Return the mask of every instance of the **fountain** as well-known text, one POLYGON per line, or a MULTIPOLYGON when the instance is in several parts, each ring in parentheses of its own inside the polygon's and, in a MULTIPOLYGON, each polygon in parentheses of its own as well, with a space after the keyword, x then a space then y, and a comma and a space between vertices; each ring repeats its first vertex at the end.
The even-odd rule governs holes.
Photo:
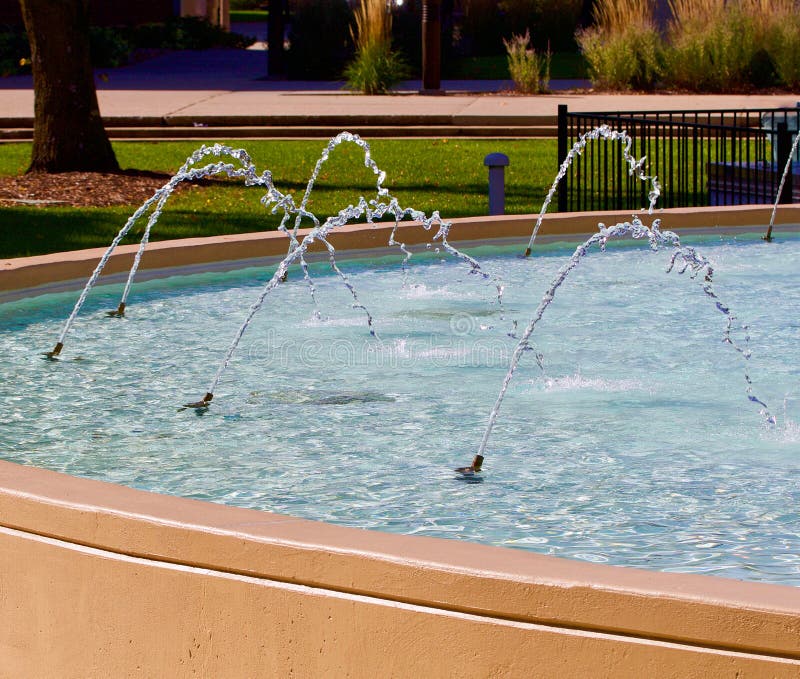
MULTIPOLYGON (((64 453, 56 469, 165 493, 274 511, 280 515, 185 501, 120 489, 123 500, 97 498, 90 480, 61 481, 68 495, 43 501, 66 518, 48 522, 16 506, 47 491, 25 480, 9 502, 14 530, 78 545, 81 559, 104 549, 93 567, 100 572, 117 557, 185 578, 218 576, 251 588, 246 596, 222 594, 239 643, 213 623, 215 635, 241 658, 261 658, 238 632, 259 627, 238 616, 238 604, 276 611, 287 609, 298 622, 301 657, 313 655, 295 596, 346 603, 360 614, 376 609, 441 624, 496 626, 498 635, 534 635, 540 664, 551 658, 600 663, 618 651, 647 664, 661 651, 704 670, 708 676, 740 662, 797 670, 794 590, 706 578, 603 568, 600 562, 798 585, 794 524, 797 428, 792 419, 796 342, 774 305, 760 304, 766 286, 790 309, 797 303, 788 268, 797 244, 791 237, 758 253, 769 263, 754 277, 753 243, 703 241, 707 259, 672 233, 636 217, 600 228, 571 253, 554 244, 533 246, 546 208, 538 216, 525 258, 503 246, 469 255, 450 243, 451 224, 400 205, 391 197, 365 143, 354 135, 338 135, 321 157, 299 207, 274 187, 270 173, 258 174, 246 152, 219 146, 202 149, 181 168, 182 180, 220 171, 266 189, 265 204, 282 213, 281 231, 288 247, 273 269, 138 285, 136 311, 128 304, 136 269, 175 179, 130 219, 150 217, 114 315, 119 322, 81 324, 80 354, 62 351, 81 307, 101 316, 117 289, 89 294, 112 253, 106 251, 62 329, 47 363, 20 358, 58 327, 52 315, 65 296, 28 307, 20 338, 8 333, 5 400, 9 423, 23 422, 9 459, 40 467, 55 449, 64 453), (325 155, 342 142, 358 143, 377 178, 377 195, 322 221, 308 211, 308 196, 325 155), (387 232, 400 264, 396 280, 377 290, 395 266, 341 265, 329 236, 349 219, 393 217, 387 232), (455 542, 438 551, 435 542, 306 523, 284 515, 417 535, 452 537, 570 557, 570 562, 455 542), (464 484, 452 483, 452 460, 491 405, 484 397, 502 385, 472 463, 456 470, 464 484), (757 371, 786 396, 780 424, 752 387, 750 341, 756 344, 757 371), (666 286, 630 240, 668 251, 667 273, 683 274, 687 284, 666 286), (222 357, 205 396, 178 414, 174 397, 222 357), (434 245, 416 252, 399 221, 418 219, 434 245), (746 399, 730 394, 732 359, 743 360, 746 399), (269 293, 282 294, 281 323, 257 313, 269 293), (719 351, 720 336, 703 323, 708 307, 725 317, 721 341, 736 351, 719 351), (221 294, 225 308, 246 318, 226 345, 230 316, 213 305, 221 294), (765 337, 737 319, 733 307, 768 331, 774 352, 764 352, 765 337), (73 518, 70 498, 80 497, 75 516, 94 511, 91 528, 73 518), (519 375, 526 354, 539 366, 534 377, 519 375), (274 584, 285 589, 281 603, 261 597, 274 584), (225 370, 234 389, 213 399, 225 370), (490 476, 484 471, 489 437, 496 452, 490 476), (458 441, 442 425, 458 421, 464 434, 458 441), (164 441, 170 460, 156 460, 152 449, 164 441), (654 317, 659 321, 633 329, 630 319, 654 317), (207 155, 235 159, 196 167, 207 155), (322 244, 326 262, 312 258, 312 244, 322 244), (605 303, 604 320, 586 312, 605 303), (29 417, 31 407, 59 417, 29 417), (539 303, 525 289, 547 290, 539 303), (618 353, 623 369, 603 362, 618 353), (642 599, 657 615, 640 615, 642 599), (448 338, 441 329, 443 319, 456 333, 448 338), (523 330, 513 318, 530 318, 523 330)), ((209 583, 201 598, 157 579, 149 586, 166 612, 173 597, 207 606, 216 585, 209 583)), ((460 628, 427 628, 413 643, 423 656, 445 662, 423 639, 476 639, 460 628)), ((67 570, 65 580, 50 578, 70 602, 77 577, 67 570)), ((659 188, 638 160, 629 167, 652 186, 650 214, 659 188)), ((626 144, 624 133, 595 130, 596 141, 626 144)), ((347 615, 333 603, 326 614, 341 632, 347 615)), ((501 642, 485 652, 506 659, 515 642, 501 642)), ((134 596, 129 606, 115 606, 129 618, 141 620, 134 596)), ((116 579, 98 576, 100 600, 117 600, 101 586, 116 579)), ((466 648, 446 665, 462 673, 466 648)), ((49 559, 25 556, 33 574, 49 559)), ((409 621, 392 620, 385 629, 407 630, 409 621)), ((43 585, 40 596, 61 600, 43 585)))
MULTIPOLYGON (((401 267, 406 270, 412 253, 395 238, 400 221, 409 216, 429 232, 435 223, 440 226, 431 241, 440 240, 445 250, 470 265, 470 272, 491 280, 496 287, 498 305, 502 305, 503 283, 483 271, 478 261, 450 245, 447 239, 451 224, 442 220, 437 210, 430 217, 413 208, 401 206, 384 185, 386 175, 372 159, 369 144, 356 135, 344 131, 329 141, 316 164, 299 205, 295 205, 293 198, 277 189, 268 170, 259 175, 246 150, 217 145, 210 147, 203 146, 190 156, 175 175, 131 216, 100 259, 65 323, 53 350, 43 355, 54 360, 62 351, 66 337, 76 317, 114 250, 139 219, 152 209, 117 309, 107 315, 119 317, 124 315, 132 285, 152 230, 176 186, 180 183, 222 173, 233 178, 243 178, 246 185, 267 188, 261 201, 263 206, 284 212, 278 229, 287 235, 290 243, 288 252, 247 313, 202 399, 184 405, 182 409, 206 410, 220 381, 248 327, 270 293, 287 278, 289 266, 297 261, 300 265, 318 318, 314 285, 305 256, 310 246, 318 241, 328 250, 330 265, 352 297, 353 306, 365 314, 370 334, 375 335, 373 318, 347 276, 338 266, 329 236, 336 228, 363 217, 370 224, 388 214, 394 218, 394 227, 389 238, 389 246, 398 246, 404 255, 401 267), (364 165, 376 175, 376 198, 368 202, 362 195, 357 205, 350 205, 323 221, 308 209, 308 202, 322 167, 336 147, 344 143, 354 143, 364 151, 364 165), (240 166, 220 161, 196 168, 197 163, 208 156, 233 158, 240 166), (304 218, 313 224, 312 230, 299 241, 297 235, 304 218), (286 226, 293 215, 294 223, 291 230, 286 226)), ((516 346, 473 462, 455 471, 473 480, 481 472, 488 442, 509 384, 524 352, 530 349, 530 339, 533 331, 569 274, 596 244, 603 251, 608 241, 617 238, 647 239, 653 251, 664 245, 675 249, 666 271, 690 272, 691 279, 701 275, 704 292, 726 317, 725 342, 733 346, 747 361, 750 357, 748 327, 741 326, 745 334, 744 347, 733 341, 731 332, 737 317, 718 298, 712 287, 713 269, 709 261, 690 248, 683 248, 676 233, 661 231, 658 218, 648 227, 637 216, 631 221, 608 227, 601 223, 598 232, 579 246, 551 283, 516 346)), ((645 157, 636 160, 631 154, 632 138, 626 133, 603 125, 582 135, 564 159, 540 210, 525 253, 529 257, 548 207, 575 156, 583 152, 590 141, 620 142, 622 159, 629 165, 629 173, 650 184, 648 215, 652 214, 661 192, 657 177, 645 175, 645 157)), ((776 423, 764 402, 754 395, 749 373, 745 371, 747 398, 762 407, 762 415, 769 424, 776 423)), ((770 240, 775 213, 774 209, 766 239, 770 240)), ((541 368, 541 355, 536 358, 541 368)))

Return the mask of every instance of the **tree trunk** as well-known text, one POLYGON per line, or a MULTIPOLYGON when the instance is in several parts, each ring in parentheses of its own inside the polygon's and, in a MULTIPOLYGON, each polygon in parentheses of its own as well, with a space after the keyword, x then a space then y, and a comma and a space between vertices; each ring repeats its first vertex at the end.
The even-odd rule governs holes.
POLYGON ((20 0, 23 17, 31 48, 34 94, 34 128, 32 158, 28 172, 118 171, 119 167, 100 116, 89 49, 88 0, 20 0))

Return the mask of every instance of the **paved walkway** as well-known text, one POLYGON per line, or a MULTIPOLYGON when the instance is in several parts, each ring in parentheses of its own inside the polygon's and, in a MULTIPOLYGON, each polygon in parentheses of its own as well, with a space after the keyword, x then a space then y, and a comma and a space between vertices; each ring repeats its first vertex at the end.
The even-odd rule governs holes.
MULTIPOLYGON (((756 95, 596 94, 587 89, 572 89, 589 85, 584 81, 555 81, 553 94, 534 96, 502 94, 511 87, 508 81, 443 81, 445 96, 419 96, 419 82, 406 82, 391 96, 366 96, 343 91, 341 83, 280 81, 266 78, 266 51, 220 50, 166 54, 134 65, 96 72, 101 114, 106 118, 180 119, 194 125, 247 125, 257 118, 263 124, 286 125, 318 124, 321 119, 337 125, 390 124, 394 121, 407 125, 535 125, 554 120, 558 104, 566 102, 573 111, 745 108, 795 106, 798 95, 756 95)), ((0 79, 0 128, 29 127, 33 114, 32 80, 28 75, 0 79)))

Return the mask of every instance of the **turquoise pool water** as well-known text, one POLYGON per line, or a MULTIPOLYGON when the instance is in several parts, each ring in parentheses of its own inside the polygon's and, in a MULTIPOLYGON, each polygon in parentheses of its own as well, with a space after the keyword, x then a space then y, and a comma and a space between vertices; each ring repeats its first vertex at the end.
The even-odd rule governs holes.
POLYGON ((670 253, 628 243, 590 254, 563 285, 532 337, 545 365, 542 371, 528 351, 511 385, 487 450, 482 484, 463 484, 451 469, 471 462, 514 348, 513 320, 523 327, 573 246, 542 248, 529 260, 490 246, 469 251, 506 284, 502 310, 494 287, 443 255, 419 253, 405 276, 397 259, 341 262, 375 320, 377 339, 369 335, 364 314, 324 262, 313 265, 318 315, 298 270, 273 293, 245 337, 206 414, 178 407, 202 396, 240 322, 271 270, 251 270, 158 280, 135 286, 126 319, 105 318, 104 311, 116 308, 120 286, 98 287, 77 321, 59 361, 43 361, 76 297, 74 292, 0 305, 0 456, 8 460, 160 492, 391 532, 465 539, 589 561, 798 585, 800 581, 800 288, 797 284, 800 240, 791 236, 772 244, 744 237, 730 240, 706 239, 693 244, 714 263, 716 292, 749 327, 753 388, 779 421, 770 427, 745 395, 744 359, 722 340, 726 319, 688 276, 664 273, 670 253))

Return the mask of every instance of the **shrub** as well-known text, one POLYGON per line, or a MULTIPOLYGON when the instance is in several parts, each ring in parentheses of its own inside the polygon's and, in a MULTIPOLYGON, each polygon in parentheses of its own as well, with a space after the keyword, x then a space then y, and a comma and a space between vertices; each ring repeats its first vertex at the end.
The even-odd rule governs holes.
POLYGON ((408 76, 409 70, 406 62, 400 54, 391 49, 391 31, 392 17, 385 0, 361 0, 354 13, 355 27, 350 30, 356 46, 356 57, 347 67, 344 73, 349 89, 361 91, 366 94, 382 94, 390 90, 393 85, 408 76))
POLYGON ((795 0, 773 0, 773 5, 765 31, 766 37, 766 50, 773 64, 779 83, 792 89, 800 88, 800 12, 795 0))
POLYGON ((241 48, 253 43, 253 39, 229 32, 201 17, 179 17, 162 24, 145 24, 131 29, 128 38, 133 46, 139 48, 154 48, 184 50, 189 49, 198 50, 219 47, 241 48))
POLYGON ((526 30, 525 35, 513 35, 511 40, 503 40, 507 53, 508 66, 509 72, 517 90, 525 94, 534 94, 548 91, 550 76, 550 54, 549 50, 544 54, 537 53, 531 46, 530 33, 526 30))
MULTIPOLYGON (((93 66, 104 68, 121 66, 127 64, 131 49, 131 45, 121 30, 107 27, 100 27, 92 26, 89 30, 90 52, 93 66)), ((8 28, 0 31, 0 76, 9 76, 29 72, 30 60, 30 48, 26 33, 21 28, 8 28)))
POLYGON ((589 67, 589 74, 594 86, 605 89, 618 90, 649 90, 654 88, 662 72, 662 40, 654 21, 651 4, 646 0, 598 0, 593 13, 595 22, 593 26, 578 32, 577 39, 589 67))
POLYGON ((0 77, 6 77, 30 71, 30 49, 26 34, 22 30, 9 27, 0 27, 0 77))
POLYGON ((131 49, 131 45, 119 30, 107 27, 92 26, 89 30, 90 51, 92 64, 97 67, 110 68, 127 65, 131 49))
POLYGON ((666 81, 670 85, 695 91, 722 92, 740 91, 771 84, 774 78, 772 66, 767 49, 768 36, 766 28, 771 9, 765 0, 737 0, 732 2, 723 0, 669 0, 673 17, 668 28, 669 46, 666 52, 666 81))
POLYGON ((725 0, 669 0, 673 18, 669 26, 670 45, 667 51, 668 83, 681 88, 714 92, 723 92, 741 88, 747 80, 756 42, 755 27, 739 6, 726 5, 725 0))

